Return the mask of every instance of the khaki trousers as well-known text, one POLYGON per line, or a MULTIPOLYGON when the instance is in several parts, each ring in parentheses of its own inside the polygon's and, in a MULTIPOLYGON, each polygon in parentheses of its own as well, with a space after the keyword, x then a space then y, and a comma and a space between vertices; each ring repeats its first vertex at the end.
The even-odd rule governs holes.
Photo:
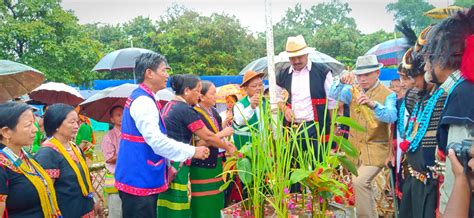
POLYGON ((120 197, 118 193, 113 193, 115 194, 109 194, 107 199, 108 205, 108 217, 111 218, 122 218, 122 203, 120 197))
POLYGON ((353 178, 353 183, 355 198, 356 212, 358 218, 378 218, 378 214, 376 208, 376 204, 372 187, 372 182, 374 179, 382 169, 382 168, 374 166, 367 166, 361 165, 358 169, 358 176, 353 178))

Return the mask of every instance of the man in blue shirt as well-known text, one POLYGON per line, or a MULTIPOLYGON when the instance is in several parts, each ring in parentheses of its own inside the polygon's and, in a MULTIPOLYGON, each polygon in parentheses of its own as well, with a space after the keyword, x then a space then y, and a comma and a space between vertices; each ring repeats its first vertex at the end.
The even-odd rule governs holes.
POLYGON ((389 142, 390 138, 389 129, 389 124, 397 121, 397 113, 396 104, 397 98, 396 94, 392 92, 379 81, 380 69, 383 65, 379 64, 375 55, 367 55, 358 58, 354 72, 342 76, 338 84, 332 86, 328 96, 345 103, 349 105, 351 118, 366 128, 367 132, 350 131, 349 141, 357 148, 360 153, 359 159, 353 160, 358 166, 358 176, 353 178, 353 182, 356 200, 357 217, 378 217, 374 195, 372 191, 372 181, 383 168, 386 160, 389 156, 389 142))

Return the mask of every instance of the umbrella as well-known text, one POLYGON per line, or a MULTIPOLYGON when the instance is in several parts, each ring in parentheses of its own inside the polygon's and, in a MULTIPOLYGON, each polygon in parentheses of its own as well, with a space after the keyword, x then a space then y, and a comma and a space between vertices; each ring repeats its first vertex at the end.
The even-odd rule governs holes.
POLYGON ((135 84, 122 84, 122 85, 105 89, 95 94, 90 97, 85 101, 80 104, 80 113, 95 120, 102 122, 110 122, 110 118, 109 111, 114 107, 118 105, 124 106, 126 101, 133 91, 139 87, 135 84))
POLYGON ((32 90, 40 85, 45 79, 44 75, 39 71, 35 69, 25 65, 18 63, 6 60, 0 60, 0 102, 4 102, 26 94, 32 90))
MULTIPOLYGON (((323 53, 316 51, 311 51, 308 56, 311 61, 324 64, 332 70, 333 75, 337 75, 344 70, 344 65, 335 59, 323 53)), ((258 72, 265 72, 266 74, 267 68, 267 57, 263 57, 253 61, 245 67, 238 75, 244 75, 247 71, 252 70, 258 72)), ((278 73, 290 66, 289 59, 285 52, 281 52, 279 55, 275 56, 275 72, 278 73)))
POLYGON ((50 82, 43 84, 29 93, 30 99, 41 102, 48 105, 56 103, 62 103, 70 105, 75 106, 84 101, 84 99, 79 92, 79 91, 74 88, 63 83, 50 82))
POLYGON ((226 102, 225 98, 230 95, 235 95, 240 99, 241 96, 242 98, 242 91, 239 85, 237 84, 228 84, 217 88, 216 93, 217 91, 217 98, 216 102, 219 103, 224 103, 226 102))
MULTIPOLYGON (((124 71, 133 72, 135 67, 135 61, 137 57, 141 54, 146 53, 152 53, 153 51, 141 48, 126 48, 124 49, 116 50, 104 56, 95 66, 92 70, 95 71, 124 71)), ((136 81, 135 74, 133 74, 135 82, 136 81)))
POLYGON ((171 101, 175 96, 175 94, 173 92, 168 89, 161 89, 163 90, 158 91, 155 97, 156 97, 157 100, 164 101, 171 101))
POLYGON ((463 7, 455 6, 453 6, 455 5, 444 8, 435 8, 429 11, 424 13, 425 16, 435 19, 443 19, 447 18, 464 9, 463 7))
POLYGON ((400 39, 395 39, 384 42, 381 43, 371 48, 365 55, 373 54, 377 56, 378 61, 386 66, 398 65, 402 60, 402 58, 405 52, 406 52, 406 48, 409 47, 405 38, 398 38, 400 39))

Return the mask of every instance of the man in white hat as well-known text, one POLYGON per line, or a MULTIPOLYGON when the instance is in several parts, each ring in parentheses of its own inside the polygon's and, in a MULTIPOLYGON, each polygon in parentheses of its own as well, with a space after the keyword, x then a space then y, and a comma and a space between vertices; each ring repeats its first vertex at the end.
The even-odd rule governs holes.
MULTIPOLYGON (((287 101, 279 104, 279 107, 284 113, 287 124, 296 128, 302 125, 311 125, 317 122, 321 131, 325 128, 326 132, 317 134, 315 125, 308 129, 308 136, 312 139, 318 139, 319 134, 322 142, 328 141, 330 126, 330 115, 327 109, 333 109, 337 106, 335 100, 328 98, 329 90, 333 81, 333 77, 331 71, 326 65, 319 63, 314 63, 309 60, 308 55, 315 48, 308 47, 302 35, 294 37, 288 37, 285 51, 290 60, 291 66, 278 74, 276 80, 278 86, 284 89, 289 93, 287 101)), ((313 145, 317 145, 317 140, 313 140, 313 145)), ((314 148, 313 152, 317 152, 318 148, 314 148)), ((304 149, 308 145, 303 145, 304 149)))
POLYGON ((351 118, 366 128, 367 132, 350 131, 349 141, 359 150, 360 154, 359 158, 353 161, 359 166, 358 171, 358 176, 353 179, 353 183, 355 192, 357 217, 378 217, 374 196, 371 183, 382 169, 389 154, 389 142, 390 138, 389 129, 389 124, 397 121, 397 114, 396 103, 397 99, 396 94, 392 92, 379 81, 380 69, 383 65, 379 64, 375 55, 358 56, 354 72, 342 76, 339 83, 331 88, 330 96, 343 102, 349 105, 351 118))

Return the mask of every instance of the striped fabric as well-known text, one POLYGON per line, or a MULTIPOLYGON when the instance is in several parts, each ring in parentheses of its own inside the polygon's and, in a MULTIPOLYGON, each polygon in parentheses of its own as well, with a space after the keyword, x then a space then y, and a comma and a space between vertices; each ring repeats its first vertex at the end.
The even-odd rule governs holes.
POLYGON ((192 166, 190 172, 192 196, 191 202, 192 216, 194 218, 220 218, 220 212, 224 207, 224 193, 218 190, 223 183, 222 177, 218 175, 221 174, 223 170, 222 161, 222 157, 219 157, 215 168, 204 168, 192 166))
POLYGON ((172 164, 178 171, 177 175, 171 184, 168 190, 164 192, 159 194, 157 204, 157 211, 158 217, 188 218, 191 217, 190 203, 188 196, 188 181, 190 168, 186 165, 182 165, 179 169, 179 161, 172 164))

